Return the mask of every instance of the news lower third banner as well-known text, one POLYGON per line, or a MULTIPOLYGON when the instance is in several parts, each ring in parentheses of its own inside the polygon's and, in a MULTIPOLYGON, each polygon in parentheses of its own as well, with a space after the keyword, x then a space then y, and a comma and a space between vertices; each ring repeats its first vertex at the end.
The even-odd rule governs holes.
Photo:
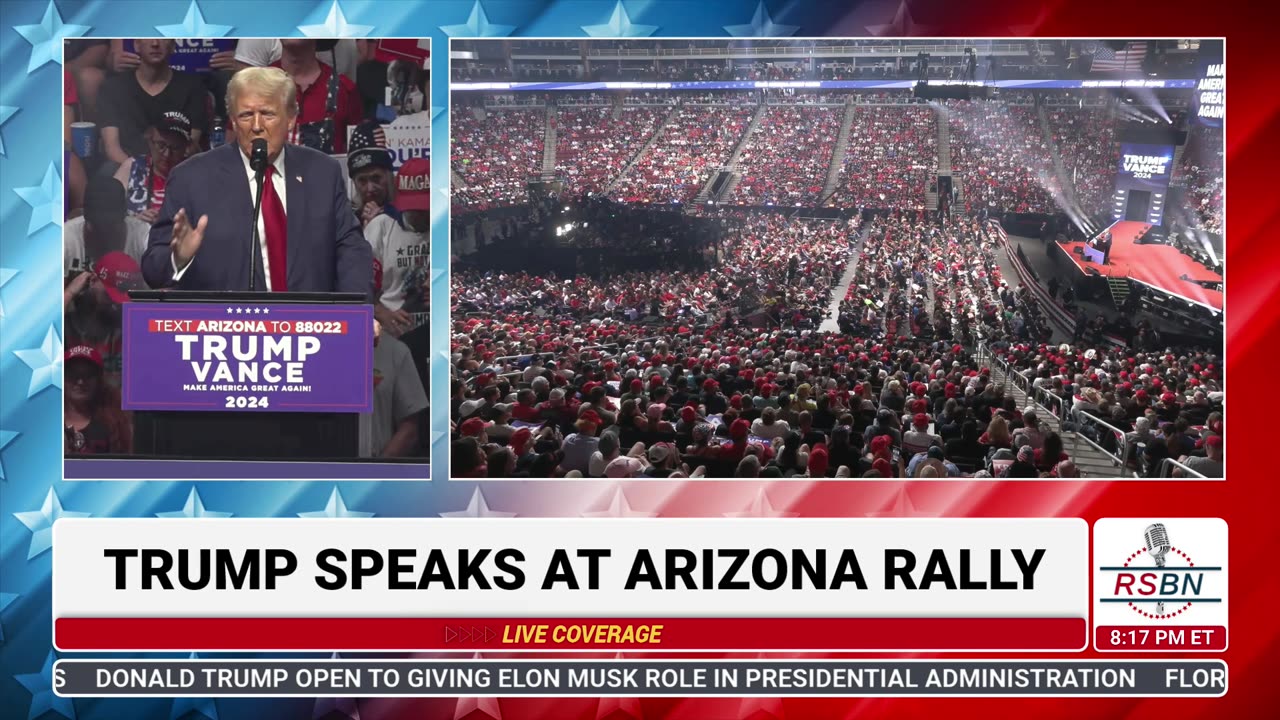
POLYGON ((1075 518, 889 519, 806 518, 783 521, 752 518, 569 519, 166 519, 63 519, 54 525, 53 593, 54 642, 58 649, 80 651, 512 651, 980 651, 1081 651, 1088 645, 1089 590, 1088 525, 1075 518))
POLYGON ((127 410, 178 411, 338 412, 367 413, 373 410, 373 318, 371 306, 336 304, 130 302, 123 305, 123 408, 127 410))
POLYGON ((166 660, 64 659, 54 663, 52 688, 60 696, 264 697, 453 696, 624 696, 807 696, 1034 696, 1047 697, 1148 696, 1218 697, 1227 693, 1227 664, 1220 660, 727 660, 723 659, 675 660, 166 660))

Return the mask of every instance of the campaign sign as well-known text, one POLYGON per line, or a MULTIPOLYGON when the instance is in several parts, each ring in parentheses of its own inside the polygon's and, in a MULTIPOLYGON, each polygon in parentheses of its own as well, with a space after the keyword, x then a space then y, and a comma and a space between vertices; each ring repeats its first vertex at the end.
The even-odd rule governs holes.
MULTIPOLYGON (((169 64, 173 70, 181 72, 210 72, 209 66, 211 58, 215 53, 236 49, 237 41, 233 39, 178 39, 174 40, 175 48, 169 59, 169 64)), ((124 40, 124 50, 131 52, 136 52, 132 40, 124 40)))
POLYGON ((370 305, 311 305, 259 303, 159 303, 131 302, 123 305, 123 408, 127 410, 306 412, 371 413, 373 398, 373 314, 370 305))

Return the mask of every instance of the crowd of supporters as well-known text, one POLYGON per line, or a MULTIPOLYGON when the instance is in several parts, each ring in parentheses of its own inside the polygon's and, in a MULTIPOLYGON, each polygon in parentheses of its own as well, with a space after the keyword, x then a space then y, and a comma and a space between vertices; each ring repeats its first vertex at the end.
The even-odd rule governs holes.
POLYGON ((1184 187, 1192 221, 1198 224, 1198 228, 1218 235, 1223 232, 1224 149, 1222 129, 1196 124, 1190 132, 1188 142, 1172 181, 1184 187))
POLYGON ((546 115, 544 110, 519 109, 484 112, 484 119, 477 118, 478 109, 456 105, 449 111, 452 131, 451 166, 462 180, 464 186, 453 188, 453 204, 471 210, 482 210, 492 207, 522 203, 526 197, 528 181, 539 176, 542 167, 546 115))
POLYGON ((937 162, 937 133, 935 112, 929 107, 900 107, 864 106, 855 108, 834 202, 835 204, 865 207, 923 209, 925 199, 925 189, 936 174, 937 162))
POLYGON ((1060 183, 1052 161, 1049 145, 1044 137, 1034 108, 1008 106, 999 102, 951 100, 946 103, 950 133, 952 169, 963 178, 965 205, 974 213, 981 208, 1018 212, 1054 213, 1059 206, 1054 200, 1061 197, 1060 183))
POLYGON ((614 198, 630 202, 670 203, 675 202, 687 203, 695 197, 709 178, 712 171, 724 163, 743 134, 755 110, 754 106, 682 105, 669 118, 652 146, 626 176, 617 181, 610 192, 614 198))
POLYGON ((1143 353, 1119 349, 1021 342, 1002 346, 1002 358, 1034 387, 1050 395, 1052 409, 1111 452, 1121 454, 1126 468, 1147 478, 1165 475, 1164 459, 1173 459, 1208 477, 1223 478, 1223 444, 1224 428, 1221 356, 1212 352, 1188 350, 1143 353), (1094 417, 1107 424, 1092 422, 1094 417))
POLYGON ((734 195, 734 202, 747 204, 812 205, 819 200, 840 127, 843 106, 818 105, 814 106, 770 106, 766 111, 759 126, 746 142, 737 162, 742 178, 734 195))
POLYGON ((771 212, 728 215, 729 239, 722 266, 699 274, 674 268, 568 279, 466 271, 454 274, 452 476, 457 477, 941 477, 967 475, 1002 477, 1077 477, 1079 472, 1044 410, 1022 406, 971 352, 980 343, 989 343, 1010 368, 1067 403, 1061 420, 1124 452, 1131 469, 1147 474, 1167 456, 1209 476, 1222 472, 1221 363, 1214 355, 1189 351, 1143 354, 1046 344, 1025 293, 1011 291, 999 274, 994 242, 976 219, 937 224, 910 213, 851 220, 791 220, 771 212), (860 243, 851 308, 876 307, 871 323, 859 312, 842 311, 842 333, 814 330, 851 249, 860 243), (739 309, 745 301, 783 306, 776 323, 748 323, 739 309), (1086 428, 1084 412, 1108 419, 1127 436, 1109 440, 1086 428))
POLYGON ((653 134, 666 115, 667 108, 652 106, 638 106, 615 110, 613 106, 603 107, 560 107, 557 111, 557 123, 556 176, 581 193, 600 193, 619 175, 626 165, 653 134))
POLYGON ((1073 184, 1076 201, 1088 217, 1111 209, 1111 200, 1120 159, 1119 143, 1116 133, 1117 123, 1110 110, 1068 110, 1046 110, 1046 115, 1067 181, 1073 184))

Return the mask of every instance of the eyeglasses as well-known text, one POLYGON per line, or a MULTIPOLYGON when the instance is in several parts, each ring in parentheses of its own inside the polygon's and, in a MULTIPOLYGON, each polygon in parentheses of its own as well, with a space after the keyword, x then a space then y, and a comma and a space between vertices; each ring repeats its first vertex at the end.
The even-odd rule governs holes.
POLYGON ((187 145, 178 141, 173 143, 160 139, 153 139, 149 141, 152 149, 158 152, 179 153, 185 151, 187 145))

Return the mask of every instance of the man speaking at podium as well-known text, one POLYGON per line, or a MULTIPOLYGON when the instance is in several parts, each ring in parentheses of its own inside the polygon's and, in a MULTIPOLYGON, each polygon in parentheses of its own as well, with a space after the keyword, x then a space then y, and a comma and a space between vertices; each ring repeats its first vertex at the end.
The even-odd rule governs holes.
POLYGON ((237 140, 182 162, 169 176, 164 203, 151 230, 142 265, 144 278, 150 287, 190 290, 244 290, 324 292, 356 292, 372 298, 373 276, 371 248, 351 211, 339 161, 309 148, 286 143, 298 115, 296 84, 279 68, 248 68, 234 75, 227 89, 227 107, 237 140), (257 227, 257 254, 253 230, 259 181, 263 189, 257 227))

